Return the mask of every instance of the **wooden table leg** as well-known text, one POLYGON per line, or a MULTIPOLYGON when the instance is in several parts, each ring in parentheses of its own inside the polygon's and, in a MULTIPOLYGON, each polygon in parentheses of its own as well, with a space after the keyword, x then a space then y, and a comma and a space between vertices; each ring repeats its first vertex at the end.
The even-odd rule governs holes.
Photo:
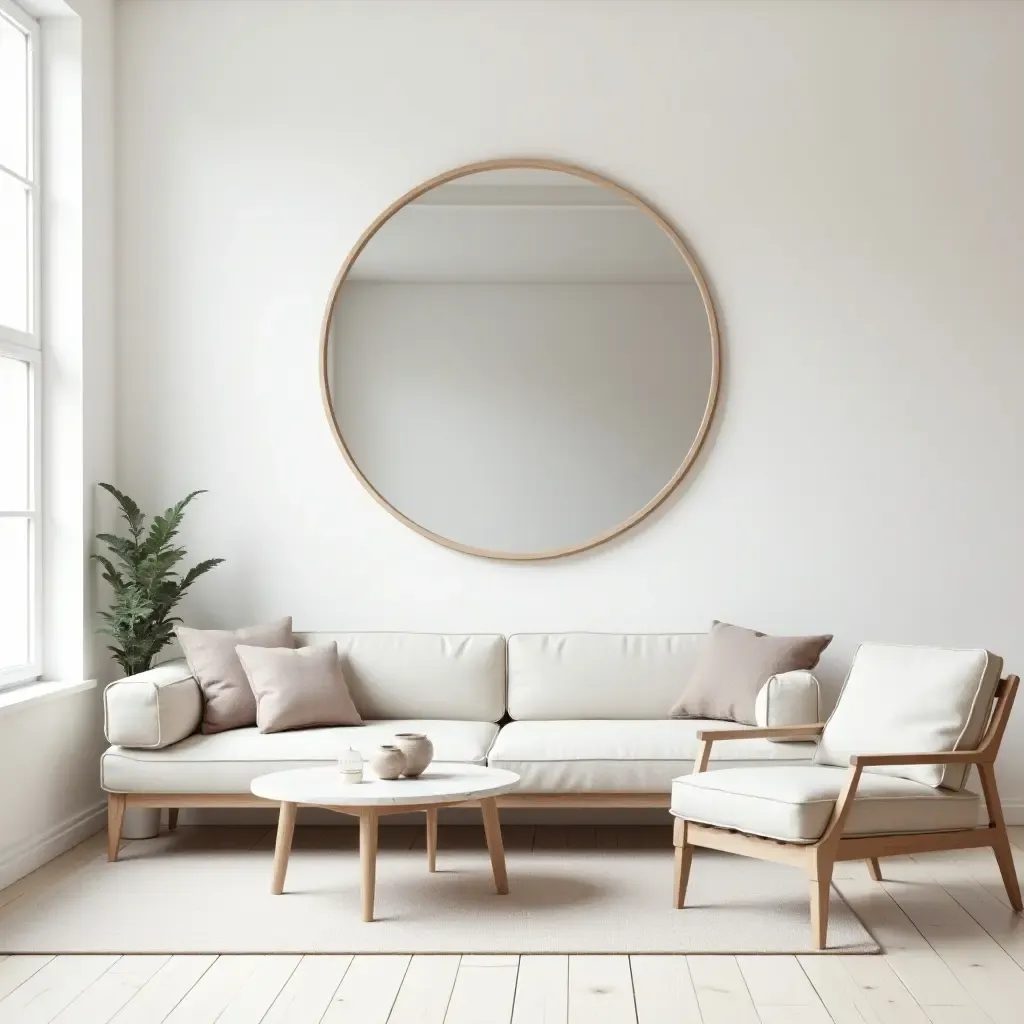
POLYGON ((436 871, 437 836, 438 820, 438 812, 436 807, 427 807, 426 812, 426 845, 428 865, 428 871, 432 873, 436 871))
POLYGON ((282 894, 289 856, 291 850, 297 807, 295 803, 281 802, 279 812, 279 817, 274 857, 273 876, 271 892, 276 895, 282 894))
POLYGON ((480 801, 486 840, 490 857, 493 875, 497 893, 501 895, 508 894, 509 890, 506 865, 498 810, 495 798, 487 798, 480 801))
POLYGON ((362 918, 365 923, 373 920, 375 889, 375 877, 378 842, 378 813, 376 809, 362 809, 359 814, 360 832, 360 860, 362 872, 362 918))

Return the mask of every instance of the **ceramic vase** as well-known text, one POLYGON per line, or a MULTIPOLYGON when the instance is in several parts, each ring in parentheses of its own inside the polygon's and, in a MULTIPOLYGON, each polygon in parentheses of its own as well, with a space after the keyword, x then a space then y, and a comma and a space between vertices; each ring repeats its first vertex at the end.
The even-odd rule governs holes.
POLYGON ((387 780, 399 779, 406 767, 406 759, 404 754, 396 745, 382 745, 370 755, 369 762, 378 779, 387 780))
POLYGON ((406 761, 406 765, 402 774, 406 777, 414 778, 420 775, 430 763, 433 757, 434 749, 431 740, 423 733, 398 733, 394 739, 394 743, 404 754, 406 761))

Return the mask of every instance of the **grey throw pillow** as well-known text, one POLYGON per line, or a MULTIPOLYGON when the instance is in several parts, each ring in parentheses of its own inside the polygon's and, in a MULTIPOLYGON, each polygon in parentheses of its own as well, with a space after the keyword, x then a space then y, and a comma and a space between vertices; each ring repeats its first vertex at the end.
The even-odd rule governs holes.
POLYGON ((822 653, 832 640, 832 635, 801 637, 776 637, 715 620, 712 625, 701 653, 679 699, 669 713, 672 718, 721 719, 755 726, 755 702, 758 691, 771 676, 794 670, 811 670, 816 666, 822 653))
POLYGON ((294 647, 291 618, 287 617, 273 623, 243 628, 238 630, 204 630, 176 625, 175 633, 191 671, 203 692, 204 704, 201 732, 207 734, 256 725, 256 702, 234 647, 240 644, 263 647, 294 647))
POLYGON ((237 646, 236 650, 255 698, 257 711, 256 721, 259 732, 266 733, 313 727, 362 725, 362 719, 351 698, 335 642, 327 644, 295 649, 237 646))

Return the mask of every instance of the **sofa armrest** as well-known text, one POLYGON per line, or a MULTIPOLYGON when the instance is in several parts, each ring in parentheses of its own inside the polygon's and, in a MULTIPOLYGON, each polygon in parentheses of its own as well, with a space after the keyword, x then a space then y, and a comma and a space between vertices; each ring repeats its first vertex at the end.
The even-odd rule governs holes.
POLYGON ((809 671, 798 670, 774 675, 769 678, 758 693, 755 703, 755 720, 758 727, 774 728, 817 723, 821 721, 821 707, 820 686, 815 676, 809 671))
POLYGON ((202 719, 202 703, 201 690, 184 660, 175 660, 146 671, 111 683, 104 690, 105 735, 110 744, 129 748, 158 749, 174 744, 197 730, 202 719))

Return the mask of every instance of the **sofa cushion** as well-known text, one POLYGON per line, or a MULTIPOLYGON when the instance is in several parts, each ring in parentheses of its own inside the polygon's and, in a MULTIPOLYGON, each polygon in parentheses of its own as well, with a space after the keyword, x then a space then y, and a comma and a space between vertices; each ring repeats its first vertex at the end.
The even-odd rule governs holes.
POLYGON ((104 789, 115 792, 231 794, 248 793, 251 781, 258 776, 285 769, 332 765, 343 749, 351 747, 367 755, 376 747, 391 740, 397 732, 424 732, 435 745, 435 760, 482 764, 499 728, 493 723, 414 719, 406 720, 371 721, 356 727, 340 727, 262 734, 254 727, 215 734, 195 734, 171 747, 155 750, 108 748, 101 760, 101 783, 104 789))
POLYGON ((750 725, 756 725, 755 703, 760 691, 775 674, 815 669, 822 652, 832 639, 831 635, 792 637, 770 636, 758 631, 715 620, 690 676, 681 688, 681 693, 669 712, 672 718, 697 718, 727 720, 750 725))
MULTIPOLYGON (((513 722, 503 727, 488 756, 488 765, 517 772, 522 778, 520 792, 664 793, 667 799, 673 778, 692 769, 698 746, 696 732, 702 728, 722 728, 721 723, 695 720, 674 721, 666 719, 650 721, 608 721, 604 720, 513 722)), ((764 740, 723 741, 711 747, 716 760, 762 763, 807 763, 814 749, 814 743, 771 743, 764 740)))
POLYGON ((351 695, 363 719, 407 719, 416 718, 498 722, 505 713, 505 637, 495 634, 440 634, 401 632, 319 632, 296 634, 296 647, 336 642, 351 695))
POLYGON ((332 642, 298 649, 249 647, 241 644, 235 648, 257 703, 257 727, 261 734, 314 727, 349 726, 362 725, 362 719, 352 701, 337 652, 336 644, 332 642))
MULTIPOLYGON (((816 764, 848 766, 851 754, 934 752, 973 748, 980 742, 1003 665, 1000 658, 984 650, 964 650, 863 643, 857 650, 837 704, 827 722, 815 758, 816 764)), ((968 771, 964 766, 919 765, 867 767, 865 773, 894 775, 928 785, 961 789, 968 771)))
POLYGON ((246 627, 235 630, 199 629, 176 625, 175 634, 191 670, 203 693, 203 713, 201 732, 208 734, 254 725, 256 721, 256 701, 234 648, 239 644, 267 647, 294 647, 291 618, 287 617, 269 624, 246 627))
MULTIPOLYGON (((747 767, 729 768, 680 777, 673 782, 671 811, 676 817, 784 841, 809 843, 821 838, 849 773, 842 768, 811 766, 747 767)), ((951 793, 904 778, 863 774, 855 798, 843 835, 855 835, 960 830, 977 825, 979 797, 971 792, 951 793)))
POLYGON ((665 719, 688 679, 707 634, 640 634, 562 633, 558 634, 515 634, 508 638, 508 712, 515 720, 603 719, 626 720, 665 719))

